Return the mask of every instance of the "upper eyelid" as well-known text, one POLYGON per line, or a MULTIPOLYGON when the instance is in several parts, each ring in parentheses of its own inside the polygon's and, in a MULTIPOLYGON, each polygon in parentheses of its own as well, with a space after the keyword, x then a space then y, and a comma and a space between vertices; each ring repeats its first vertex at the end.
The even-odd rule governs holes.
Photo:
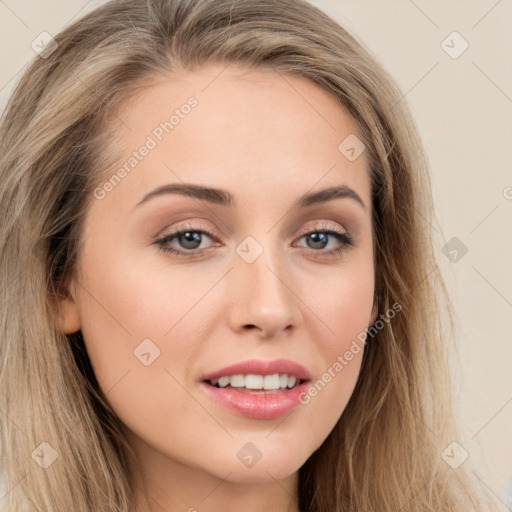
MULTIPOLYGON (((185 224, 178 224, 178 226, 169 230, 168 226, 160 231, 158 236, 165 233, 168 229, 170 232, 169 234, 176 232, 180 232, 185 230, 196 231, 205 231, 220 236, 219 231, 215 228, 203 226, 199 221, 185 221, 185 224)), ((311 221, 314 222, 319 222, 321 225, 316 225, 306 228, 302 228, 298 231, 301 233, 307 233, 312 230, 331 229, 334 227, 337 227, 336 224, 340 224, 333 221, 320 220, 322 221, 311 221)), ((343 226, 338 229, 344 232, 349 232, 343 226)))
POLYGON ((220 236, 220 233, 216 229, 192 222, 186 222, 183 224, 179 224, 177 227, 169 228, 168 227, 161 230, 155 238, 159 239, 174 235, 181 232, 189 230, 190 231, 195 231, 204 232, 209 235, 216 236, 220 236))
POLYGON ((332 222, 330 222, 324 220, 320 221, 320 225, 315 225, 311 227, 307 228, 301 228, 298 232, 302 235, 315 231, 330 230, 339 231, 345 233, 349 232, 343 227, 337 228, 339 227, 332 222))
MULTIPOLYGON (((181 233, 188 231, 201 232, 212 238, 220 238, 221 236, 216 229, 206 227, 199 224, 196 225, 192 222, 188 222, 173 229, 167 233, 163 229, 155 239, 157 242, 165 239, 174 237, 181 233)), ((308 228, 301 228, 296 236, 294 240, 300 239, 304 236, 313 232, 329 231, 330 230, 351 236, 351 234, 344 228, 339 228, 332 223, 324 220, 320 221, 320 225, 312 226, 308 228)))

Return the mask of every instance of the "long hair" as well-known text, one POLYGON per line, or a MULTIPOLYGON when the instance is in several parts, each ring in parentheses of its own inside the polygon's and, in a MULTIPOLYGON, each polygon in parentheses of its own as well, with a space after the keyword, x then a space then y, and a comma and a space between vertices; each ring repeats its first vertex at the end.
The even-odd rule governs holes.
POLYGON ((3 217, 0 229, 0 367, 2 468, 8 491, 2 503, 10 511, 21 511, 24 502, 36 510, 56 512, 133 512, 133 494, 126 475, 128 446, 119 421, 95 380, 80 332, 67 336, 57 329, 53 303, 75 272, 84 216, 94 189, 117 156, 112 128, 119 120, 117 113, 122 104, 161 75, 172 77, 173 69, 193 70, 212 62, 257 67, 306 77, 334 95, 361 128, 370 168, 376 295, 381 316, 397 302, 402 309, 367 339, 360 374, 351 399, 332 432, 299 470, 299 507, 306 512, 402 512, 482 510, 483 495, 475 490, 465 464, 454 470, 440 457, 443 450, 456 438, 457 426, 453 418, 446 346, 453 322, 449 296, 436 261, 430 229, 435 220, 427 160, 412 117, 399 88, 362 44, 320 10, 302 0, 115 0, 101 6, 63 30, 31 64, 18 83, 3 114, 0 129, 0 209, 3 217))

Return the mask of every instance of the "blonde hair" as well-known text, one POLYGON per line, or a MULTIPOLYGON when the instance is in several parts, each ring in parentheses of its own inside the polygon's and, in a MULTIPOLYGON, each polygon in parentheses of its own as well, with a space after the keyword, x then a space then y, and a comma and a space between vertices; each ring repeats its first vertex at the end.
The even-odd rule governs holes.
POLYGON ((367 342, 358 383, 343 414, 326 440, 299 471, 299 508, 305 512, 400 512, 482 510, 484 497, 473 489, 465 466, 452 470, 441 458, 441 451, 457 438, 452 412, 442 311, 451 319, 450 301, 434 255, 429 222, 435 222, 427 160, 402 93, 362 44, 320 10, 301 0, 111 0, 59 33, 52 53, 36 58, 17 85, 4 113, 0 129, 0 209, 5 214, 0 230, 1 300, 0 363, 2 462, 8 493, 3 502, 9 511, 20 511, 26 501, 36 510, 56 512, 133 512, 133 497, 126 474, 128 447, 119 422, 94 378, 80 332, 67 336, 57 330, 51 298, 65 292, 65 283, 72 277, 80 247, 82 221, 92 192, 117 154, 105 150, 116 141, 112 131, 121 103, 146 87, 155 77, 213 62, 255 66, 306 77, 333 94, 356 121, 364 138, 372 186, 376 289, 380 315, 399 303, 403 309, 367 342), (58 455, 58 461, 43 471, 30 456, 42 442, 48 442, 58 455))

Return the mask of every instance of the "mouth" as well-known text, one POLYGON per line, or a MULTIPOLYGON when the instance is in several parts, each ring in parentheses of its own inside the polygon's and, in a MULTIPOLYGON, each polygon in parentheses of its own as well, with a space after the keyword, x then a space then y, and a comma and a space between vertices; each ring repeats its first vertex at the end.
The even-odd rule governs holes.
POLYGON ((290 360, 280 359, 268 361, 254 359, 232 365, 201 377, 201 389, 212 399, 214 403, 238 415, 254 420, 269 420, 276 419, 290 413, 301 404, 300 397, 309 387, 312 377, 308 370, 303 366, 290 360))
POLYGON ((308 380, 303 379, 291 374, 284 374, 275 373, 266 375, 256 374, 239 374, 220 376, 219 378, 207 379, 202 381, 215 388, 222 389, 232 389, 241 392, 248 393, 273 394, 296 388, 308 380))

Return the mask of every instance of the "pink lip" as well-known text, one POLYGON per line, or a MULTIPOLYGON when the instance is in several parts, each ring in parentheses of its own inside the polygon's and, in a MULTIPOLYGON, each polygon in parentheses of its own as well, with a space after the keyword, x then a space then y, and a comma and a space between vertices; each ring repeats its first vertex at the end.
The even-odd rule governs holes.
POLYGON ((300 404, 299 397, 301 394, 306 392, 310 381, 306 381, 301 384, 291 389, 280 391, 264 392, 259 390, 255 391, 245 392, 238 391, 232 388, 217 388, 212 386, 205 382, 201 382, 201 386, 208 395, 216 401, 236 413, 251 419, 260 419, 269 420, 278 418, 289 413, 300 404))
POLYGON ((254 374, 261 375, 284 374, 293 375, 302 380, 310 380, 311 376, 307 369, 303 366, 290 360, 282 359, 278 359, 270 361, 252 359, 226 367, 206 375, 200 378, 202 381, 215 379, 224 376, 228 376, 240 374, 254 374))
POLYGON ((212 399, 236 413, 251 419, 274 419, 289 413, 300 404, 299 396, 307 390, 311 376, 307 369, 301 365, 288 360, 281 359, 272 361, 251 360, 229 366, 201 377, 201 387, 212 399), (204 381, 216 379, 222 376, 228 376, 248 373, 261 375, 282 374, 293 375, 304 382, 291 389, 266 391, 262 390, 246 391, 241 391, 231 388, 216 388, 204 381))

